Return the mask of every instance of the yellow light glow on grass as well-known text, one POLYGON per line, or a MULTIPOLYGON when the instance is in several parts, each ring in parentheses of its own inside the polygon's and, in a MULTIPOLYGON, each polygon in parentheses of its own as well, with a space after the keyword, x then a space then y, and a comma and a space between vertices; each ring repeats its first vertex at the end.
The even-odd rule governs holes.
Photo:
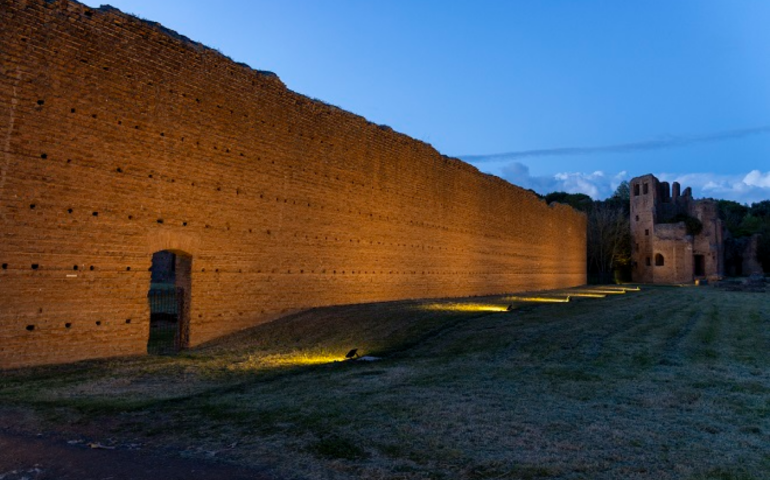
POLYGON ((428 304, 420 307, 422 309, 427 310, 442 311, 465 312, 504 312, 508 311, 508 305, 485 304, 477 303, 436 303, 432 304, 428 304))
POLYGON ((239 371, 242 370, 267 370, 280 368, 317 365, 337 362, 345 360, 344 353, 337 354, 333 354, 326 352, 290 352, 285 354, 255 355, 250 355, 246 360, 235 363, 229 366, 229 370, 239 371))
POLYGON ((531 302, 554 303, 566 303, 570 301, 570 296, 563 297, 559 297, 555 296, 554 297, 532 296, 511 296, 509 297, 505 297, 505 301, 526 302, 531 302))

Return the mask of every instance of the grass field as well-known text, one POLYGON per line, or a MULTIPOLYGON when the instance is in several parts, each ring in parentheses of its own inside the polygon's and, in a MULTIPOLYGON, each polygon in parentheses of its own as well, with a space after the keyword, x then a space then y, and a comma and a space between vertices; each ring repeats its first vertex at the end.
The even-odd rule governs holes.
POLYGON ((766 293, 730 292, 709 287, 646 287, 622 294, 595 288, 545 294, 446 301, 403 302, 318 309, 292 316, 176 357, 142 357, 4 372, 0 381, 0 419, 23 431, 52 430, 120 446, 135 443, 173 455, 212 457, 237 464, 268 466, 277 478, 370 479, 633 479, 770 479, 770 296, 766 293), (341 361, 350 348, 382 358, 378 361, 341 361))

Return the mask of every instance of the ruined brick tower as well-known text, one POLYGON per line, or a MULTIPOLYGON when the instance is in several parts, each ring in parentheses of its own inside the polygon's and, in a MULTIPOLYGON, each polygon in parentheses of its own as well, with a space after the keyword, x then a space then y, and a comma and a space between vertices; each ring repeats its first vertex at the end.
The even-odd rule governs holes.
POLYGON ((631 218, 633 275, 634 281, 648 283, 674 283, 691 282, 695 279, 723 274, 723 227, 718 215, 716 202, 710 199, 694 200, 689 187, 682 191, 677 181, 671 187, 668 182, 661 182, 654 176, 649 174, 630 180, 631 194, 630 212, 631 218))

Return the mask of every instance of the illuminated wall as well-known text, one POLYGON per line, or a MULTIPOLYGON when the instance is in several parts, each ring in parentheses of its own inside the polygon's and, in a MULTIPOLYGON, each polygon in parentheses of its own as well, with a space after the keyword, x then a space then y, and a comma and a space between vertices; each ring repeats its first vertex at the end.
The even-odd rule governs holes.
POLYGON ((0 0, 0 264, 0 368, 146 352, 149 322, 147 299, 152 252, 167 249, 191 255, 190 346, 309 307, 411 298, 479 295, 585 284, 585 217, 564 205, 547 206, 533 194, 438 153, 431 146, 287 89, 275 75, 250 69, 177 34, 109 8, 94 10, 66 0, 0 0))

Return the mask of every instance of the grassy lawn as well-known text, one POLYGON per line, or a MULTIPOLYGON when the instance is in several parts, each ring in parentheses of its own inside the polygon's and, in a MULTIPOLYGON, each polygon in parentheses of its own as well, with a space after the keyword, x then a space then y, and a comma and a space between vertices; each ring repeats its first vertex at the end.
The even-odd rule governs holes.
POLYGON ((172 455, 211 457, 227 462, 270 467, 277 478, 371 479, 531 479, 548 478, 571 479, 770 479, 770 294, 730 292, 707 287, 643 287, 641 291, 603 293, 595 288, 509 298, 500 297, 447 301, 414 301, 317 309, 295 315, 174 357, 142 357, 4 372, 0 378, 0 420, 24 432, 51 430, 120 446, 135 443, 172 455), (350 348, 382 358, 378 361, 341 361, 350 348))

